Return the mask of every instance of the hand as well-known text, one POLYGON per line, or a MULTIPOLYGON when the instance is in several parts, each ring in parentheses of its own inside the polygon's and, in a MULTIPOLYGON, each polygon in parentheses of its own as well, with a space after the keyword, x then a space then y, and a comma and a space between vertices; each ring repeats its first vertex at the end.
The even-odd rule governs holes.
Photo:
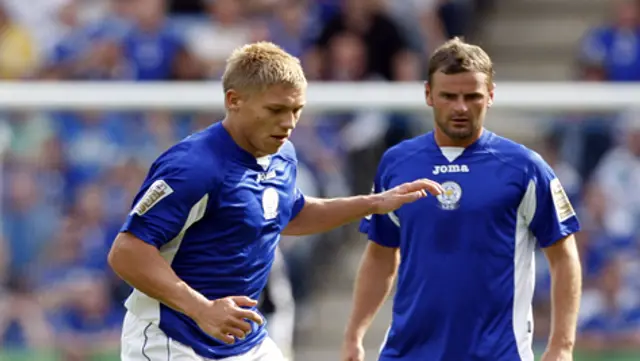
POLYGON ((426 179, 421 179, 412 182, 406 183, 379 194, 373 195, 378 199, 373 213, 378 214, 386 214, 399 208, 406 203, 410 203, 427 196, 427 192, 435 196, 436 196, 444 192, 443 188, 436 182, 426 179))
POLYGON ((361 341, 347 341, 343 344, 342 351, 341 361, 364 361, 365 355, 364 349, 361 341))
POLYGON ((550 348, 544 353, 540 361, 573 361, 572 351, 568 349, 556 349, 550 348))
POLYGON ((224 298, 210 301, 200 310, 194 315, 193 319, 204 332, 226 344, 234 344, 235 338, 242 339, 252 330, 251 324, 247 320, 256 322, 261 325, 264 322, 261 316, 256 312, 241 307, 253 307, 257 305, 257 301, 244 296, 232 296, 224 298))

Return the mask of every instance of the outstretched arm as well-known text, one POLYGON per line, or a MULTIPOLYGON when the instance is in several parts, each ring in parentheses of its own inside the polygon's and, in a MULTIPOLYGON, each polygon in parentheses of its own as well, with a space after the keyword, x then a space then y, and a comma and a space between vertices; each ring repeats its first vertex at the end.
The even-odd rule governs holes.
POLYGON ((309 197, 305 197, 305 204, 300 212, 287 226, 283 232, 286 235, 304 235, 325 232, 356 220, 374 212, 376 205, 376 197, 370 196, 356 196, 352 197, 327 199, 309 197))
POLYGON ((371 214, 385 214, 395 210, 404 204, 412 202, 426 196, 427 192, 436 195, 442 192, 440 185, 430 180, 418 180, 413 182, 404 184, 383 193, 360 196, 330 199, 325 199, 306 197, 304 206, 298 214, 288 225, 282 233, 286 235, 303 235, 326 232, 330 230, 355 221, 371 214))

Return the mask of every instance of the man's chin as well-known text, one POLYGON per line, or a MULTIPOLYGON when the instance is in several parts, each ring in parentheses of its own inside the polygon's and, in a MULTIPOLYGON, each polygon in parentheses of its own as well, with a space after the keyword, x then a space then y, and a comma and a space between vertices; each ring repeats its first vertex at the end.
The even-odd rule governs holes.
POLYGON ((449 129, 446 133, 449 138, 456 140, 466 140, 470 139, 473 135, 473 131, 472 130, 464 129, 449 129))
POLYGON ((266 144, 261 147, 260 152, 265 155, 270 155, 274 154, 278 152, 282 146, 283 145, 277 144, 279 145, 270 144, 266 144))

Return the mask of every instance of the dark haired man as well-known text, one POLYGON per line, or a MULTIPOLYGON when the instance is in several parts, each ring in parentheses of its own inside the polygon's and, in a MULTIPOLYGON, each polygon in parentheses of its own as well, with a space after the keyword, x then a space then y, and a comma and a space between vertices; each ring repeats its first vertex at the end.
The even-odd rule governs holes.
POLYGON ((390 148, 382 158, 374 184, 374 192, 381 192, 407 180, 428 177, 442 185, 444 193, 436 197, 422 199, 385 215, 373 215, 362 220, 361 229, 370 239, 361 264, 355 287, 354 308, 347 327, 342 361, 363 361, 362 339, 375 314, 388 294, 397 272, 398 286, 394 301, 393 318, 379 357, 379 361, 533 361, 532 342, 533 329, 531 304, 534 287, 534 248, 542 247, 549 261, 552 277, 553 324, 548 346, 542 361, 570 361, 572 357, 581 288, 581 269, 574 237, 580 226, 572 205, 553 171, 538 154, 521 145, 492 133, 483 127, 486 114, 494 99, 493 68, 491 59, 481 48, 454 38, 437 49, 430 60, 428 81, 425 88, 426 102, 434 111, 435 130, 390 148))

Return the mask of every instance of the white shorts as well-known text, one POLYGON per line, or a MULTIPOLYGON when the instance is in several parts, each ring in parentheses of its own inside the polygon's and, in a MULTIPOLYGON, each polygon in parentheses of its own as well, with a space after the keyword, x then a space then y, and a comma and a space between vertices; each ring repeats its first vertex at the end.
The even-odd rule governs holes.
POLYGON ((165 333, 156 325, 139 319, 130 312, 127 312, 124 321, 121 342, 121 361, 218 361, 222 360, 227 361, 285 361, 283 354, 272 340, 267 337, 263 342, 244 354, 215 360, 202 357, 196 354, 192 348, 167 337, 165 333))

